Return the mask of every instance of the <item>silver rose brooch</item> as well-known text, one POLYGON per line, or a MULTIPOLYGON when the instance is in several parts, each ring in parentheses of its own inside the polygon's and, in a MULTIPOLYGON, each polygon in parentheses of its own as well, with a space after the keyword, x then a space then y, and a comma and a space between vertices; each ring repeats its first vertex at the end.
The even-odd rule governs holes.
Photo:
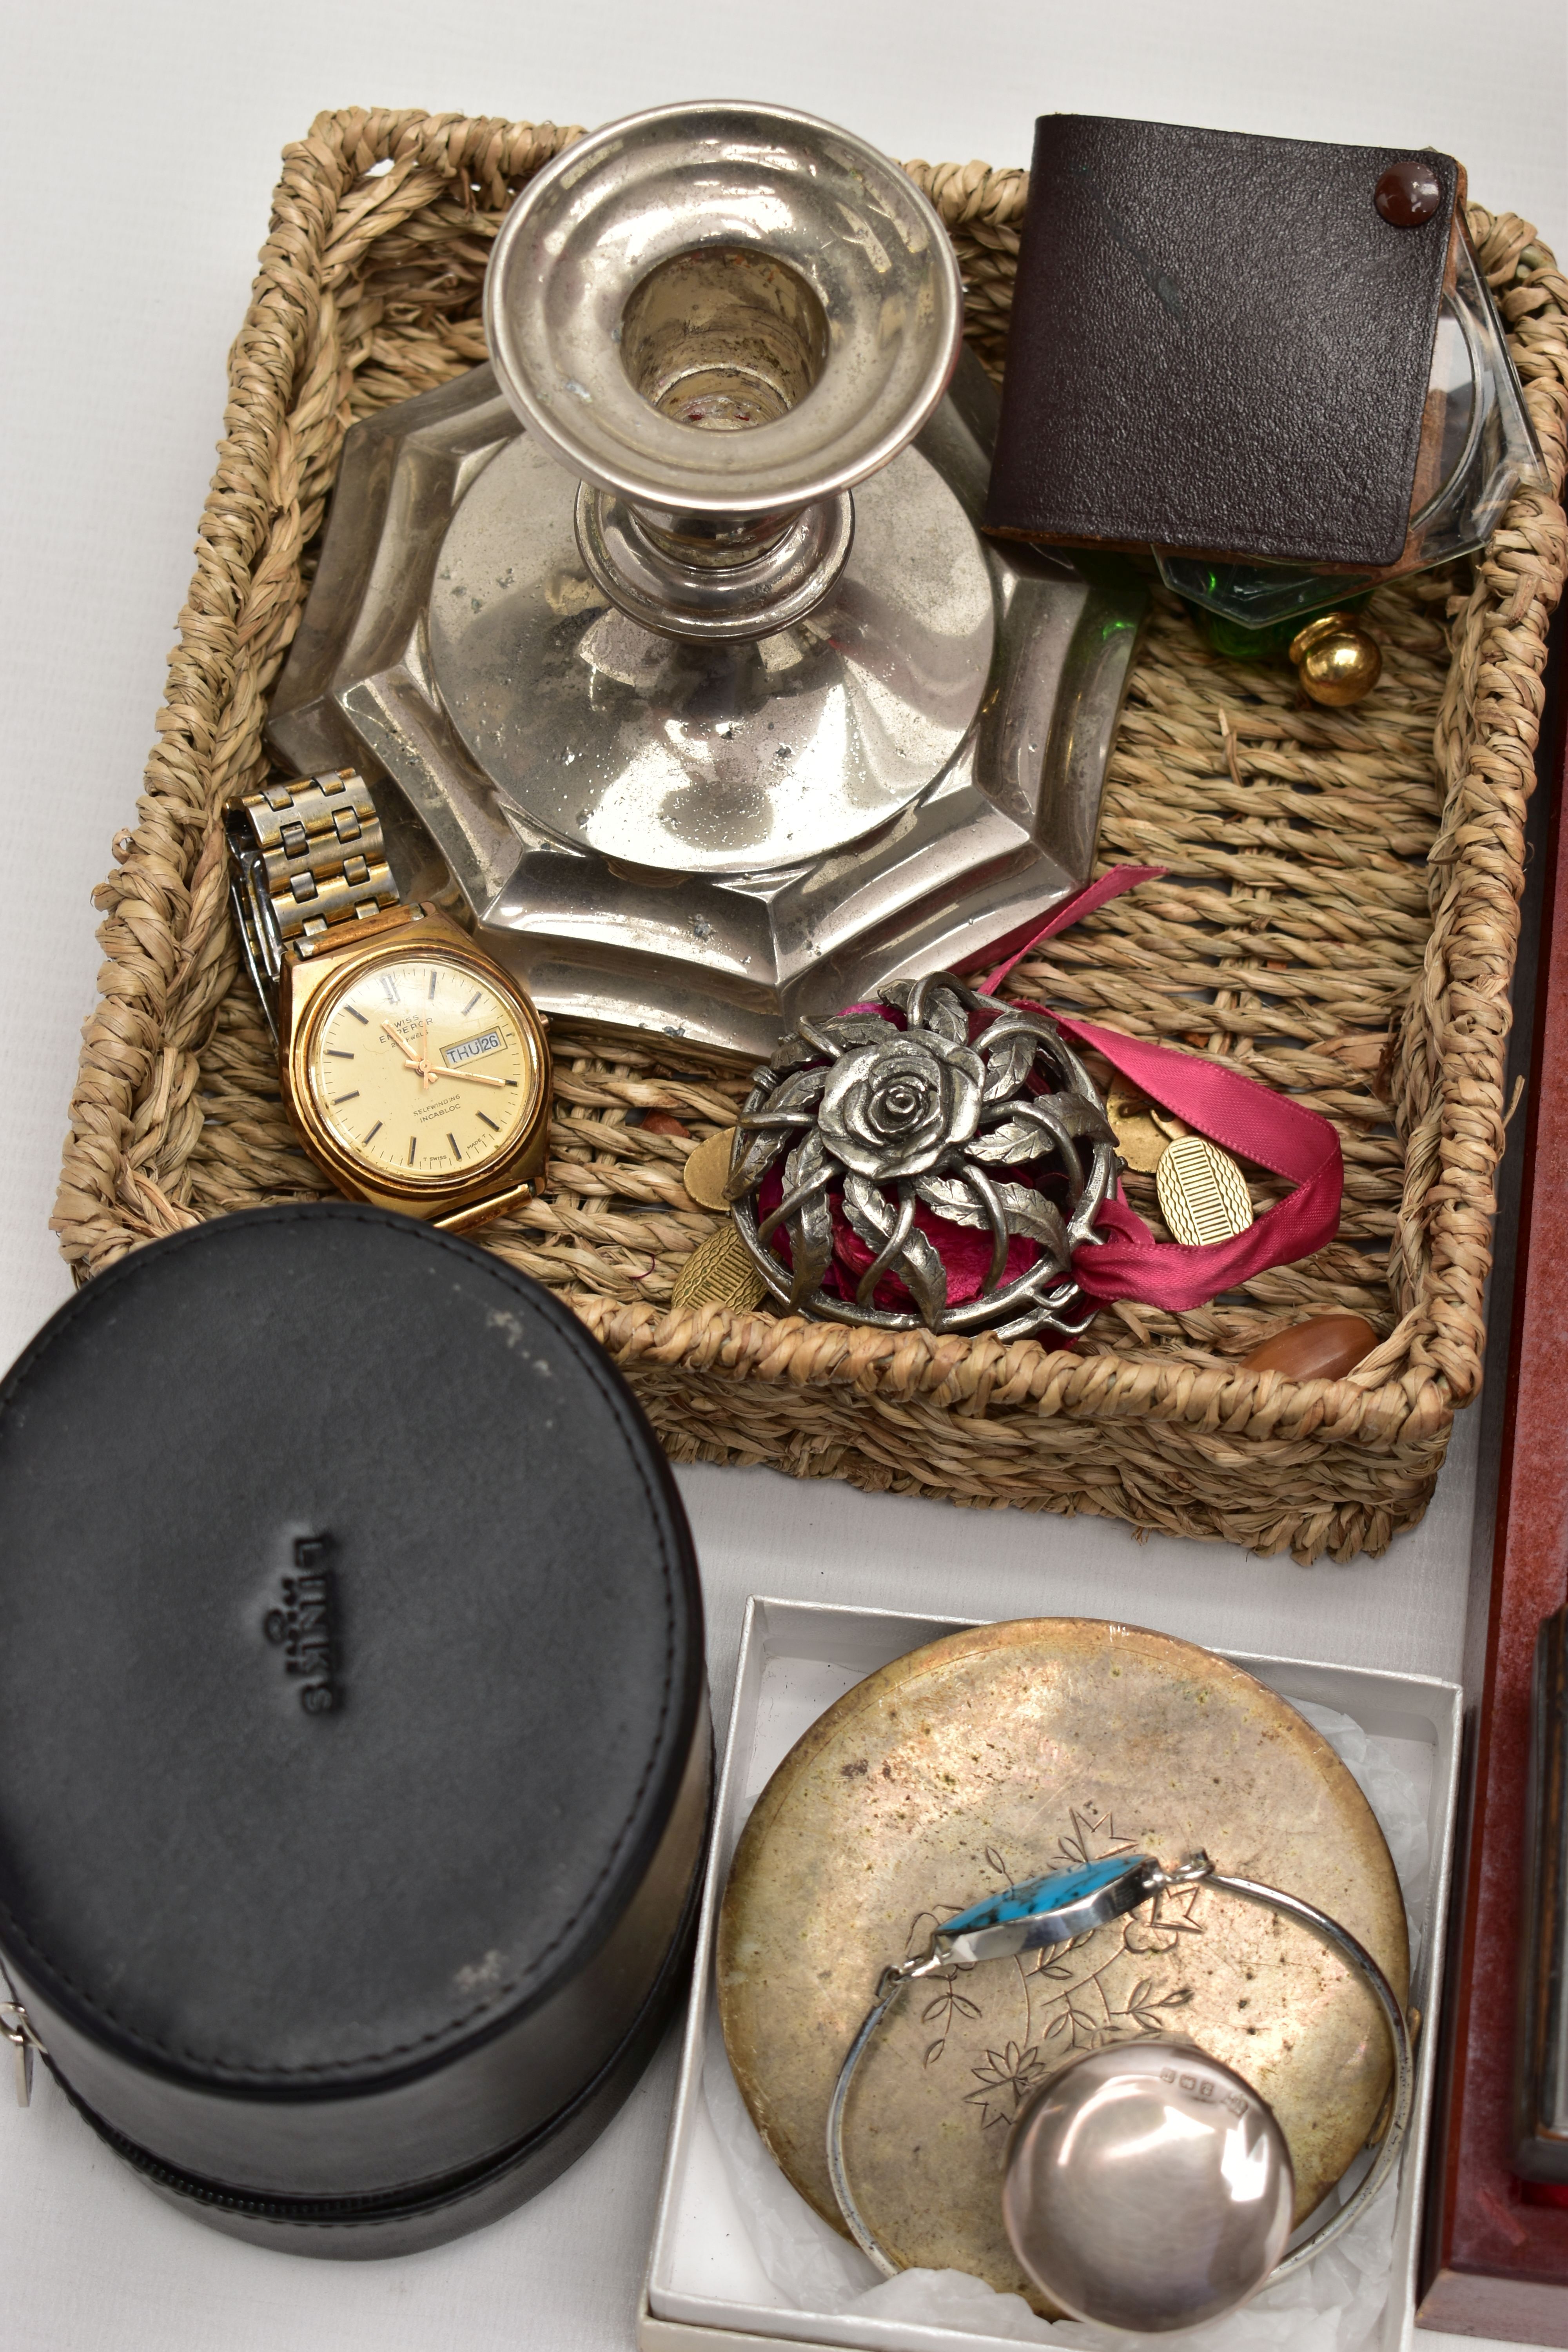
POLYGON ((875 1328, 1023 1338, 1048 1330, 1077 1336, 1091 1318, 1070 1270, 1074 1249, 1095 1239, 1094 1220, 1118 1173, 1115 1139, 1092 1080, 1048 1017, 980 994, 948 972, 889 985, 881 998, 891 1017, 869 1009, 801 1023, 753 1076, 753 1089, 738 1121, 727 1190, 736 1227, 771 1295, 794 1312, 875 1328))

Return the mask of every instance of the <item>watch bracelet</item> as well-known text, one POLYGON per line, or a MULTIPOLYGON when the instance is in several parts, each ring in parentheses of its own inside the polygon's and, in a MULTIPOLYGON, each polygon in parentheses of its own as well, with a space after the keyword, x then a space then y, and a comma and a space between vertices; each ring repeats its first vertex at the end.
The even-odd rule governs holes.
POLYGON ((385 855, 383 829, 368 788, 356 771, 347 768, 289 782, 265 785, 229 801, 223 814, 233 869, 233 896, 246 961, 271 1019, 270 995, 279 980, 284 947, 340 924, 367 918, 397 905, 398 895, 385 855))

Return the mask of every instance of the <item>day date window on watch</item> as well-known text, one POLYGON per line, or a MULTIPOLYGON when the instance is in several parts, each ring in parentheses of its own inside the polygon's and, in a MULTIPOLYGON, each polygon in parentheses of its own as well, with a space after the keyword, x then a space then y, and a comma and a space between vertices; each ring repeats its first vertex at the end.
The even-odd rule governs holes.
POLYGON ((500 1049, 503 1043, 501 1033, 492 1028, 480 1034, 471 1037, 442 1049, 442 1058, 448 1066, 454 1067, 500 1049))

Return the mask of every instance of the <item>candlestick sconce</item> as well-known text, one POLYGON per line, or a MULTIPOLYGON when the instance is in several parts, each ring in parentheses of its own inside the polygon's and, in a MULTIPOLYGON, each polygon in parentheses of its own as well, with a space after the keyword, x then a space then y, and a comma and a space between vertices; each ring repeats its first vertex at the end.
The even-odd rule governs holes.
POLYGON ((736 104, 659 109, 609 126, 569 149, 524 189, 498 236, 485 290, 489 363, 351 430, 318 575, 271 712, 271 740, 295 773, 354 762, 393 783, 419 824, 403 835, 444 860, 491 948, 544 1010, 758 1056, 798 1017, 870 995, 891 978, 954 966, 1088 878, 1106 761, 1142 610, 1142 590, 1092 585, 1066 559, 979 536, 996 403, 984 372, 962 349, 962 281, 935 210, 900 170, 855 137, 800 113, 736 104))

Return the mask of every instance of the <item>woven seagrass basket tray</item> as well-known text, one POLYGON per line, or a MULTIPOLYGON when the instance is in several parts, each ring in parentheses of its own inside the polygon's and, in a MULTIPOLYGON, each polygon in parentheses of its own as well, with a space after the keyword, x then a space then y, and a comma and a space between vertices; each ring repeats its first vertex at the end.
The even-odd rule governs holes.
MULTIPOLYGON (((1365 706, 1339 713, 1299 706, 1293 677, 1215 657, 1173 602, 1155 605, 1109 771, 1099 856, 1171 869, 1057 940, 1014 973, 1008 991, 1238 1066, 1327 1114, 1341 1132, 1347 1178, 1336 1243, 1196 1313, 1110 1307, 1072 1350, 670 1308, 673 1278, 713 1221, 690 1205, 679 1178, 684 1154, 732 1117, 745 1083, 558 1027, 551 1166, 536 1202, 479 1238, 563 1296, 627 1373, 669 1453, 980 1503, 1086 1512, 1310 1559, 1380 1551, 1426 1507, 1457 1411, 1477 1393, 1523 847, 1550 618, 1566 562, 1562 506, 1531 495, 1514 505, 1483 561, 1381 591, 1369 611, 1385 673, 1365 706), (1291 1320, 1332 1307, 1365 1314, 1382 1343, 1347 1379, 1298 1383, 1240 1370, 1239 1358, 1291 1320), (693 1141, 642 1127, 649 1108, 673 1111, 693 1141)), ((547 125, 354 110, 322 116, 288 152, 251 305, 233 352, 225 433, 137 822, 113 843, 115 870, 98 894, 107 962, 86 1035, 54 1225, 80 1278, 146 1240, 226 1211, 323 1189, 284 1120, 268 1034, 237 966, 226 908, 219 804, 270 772, 261 739, 268 695, 300 618, 345 427, 483 359, 479 297, 491 238, 518 188, 576 134, 547 125)), ((1568 418, 1568 285, 1528 224, 1470 206, 1470 231, 1502 310, 1538 435, 1561 492, 1568 418)), ((952 232, 966 282, 969 340, 994 372, 1004 360, 1026 173, 910 163, 952 232)), ((1131 1177, 1129 1196, 1158 1231, 1151 1179, 1131 1177)))

